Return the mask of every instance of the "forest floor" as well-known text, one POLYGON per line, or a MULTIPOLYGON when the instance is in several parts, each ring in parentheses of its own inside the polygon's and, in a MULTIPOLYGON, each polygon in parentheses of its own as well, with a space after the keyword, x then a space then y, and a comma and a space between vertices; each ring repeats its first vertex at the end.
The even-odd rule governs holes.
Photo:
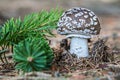
MULTIPOLYGON (((54 59, 53 65, 50 71, 34 72, 28 73, 23 76, 22 76, 17 73, 19 72, 14 69, 14 65, 15 65, 12 60, 12 53, 7 53, 7 59, 8 59, 10 63, 6 64, 0 63, 0 80, 74 80, 119 80, 120 78, 120 26, 119 21, 120 23, 120 17, 119 15, 120 11, 117 9, 108 9, 113 7, 106 7, 106 5, 102 6, 100 4, 97 6, 102 8, 100 9, 94 9, 94 6, 89 8, 96 10, 94 11, 101 11, 99 10, 103 9, 103 13, 97 12, 98 14, 101 25, 101 31, 99 35, 99 36, 96 37, 91 39, 89 43, 90 53, 91 55, 94 54, 97 56, 89 58, 84 58, 78 59, 73 55, 69 55, 69 54, 68 50, 65 50, 64 48, 69 46, 69 44, 62 47, 60 46, 61 42, 65 37, 66 36, 62 36, 56 33, 56 30, 52 31, 56 34, 56 37, 52 38, 48 38, 51 40, 50 46, 53 48, 55 56, 55 61, 54 59), (104 10, 109 10, 108 12, 104 12, 104 10), (111 10, 114 10, 112 13, 111 10), (62 58, 59 57, 62 56, 62 58), (111 14, 106 14, 109 13, 111 14)), ((6 0, 0 0, 3 2, 0 2, 0 15, 2 14, 3 17, 0 16, 1 20, 2 19, 0 23, 8 18, 13 17, 23 16, 28 13, 39 11, 41 9, 49 9, 56 6, 57 5, 52 5, 52 2, 48 1, 42 0, 42 4, 41 2, 34 2, 29 0, 25 0, 24 2, 17 0, 14 2, 10 4, 9 3, 11 2, 6 0), (24 5, 27 5, 27 7, 24 7, 24 5), (9 4, 10 5, 3 5, 5 4, 9 4), (51 6, 52 7, 47 7, 47 6, 51 6), (38 5, 35 4, 37 3, 38 5), (19 3, 19 7, 18 5, 19 3)), ((87 4, 84 1, 83 4, 81 4, 81 2, 76 3, 70 5, 70 3, 65 1, 66 2, 59 2, 62 6, 66 8, 70 8, 71 6, 79 6, 80 3, 83 7, 84 6, 87 4)), ((75 0, 75 2, 78 1, 76 0, 75 0)), ((86 6, 89 7, 89 5, 86 6)), ((13 1, 15 0, 11 0, 13 1)), ((71 1, 73 0, 69 0, 71 1)))
POLYGON ((56 37, 49 39, 51 40, 50 45, 53 49, 55 56, 55 57, 52 68, 49 71, 35 72, 28 73, 23 76, 21 76, 19 72, 14 69, 14 65, 12 59, 12 53, 7 53, 7 57, 11 63, 7 64, 0 64, 0 80, 36 80, 74 80, 72 79, 77 80, 119 80, 120 78, 120 57, 120 32, 119 34, 120 29, 119 24, 118 26, 120 20, 118 20, 114 17, 103 18, 105 17, 103 16, 101 16, 102 21, 102 25, 100 26, 104 27, 101 31, 100 35, 94 38, 95 39, 90 39, 89 44, 90 55, 97 55, 89 58, 81 58, 79 59, 74 56, 75 55, 70 55, 68 51, 70 49, 68 48, 66 49, 64 48, 69 46, 69 41, 67 45, 65 45, 66 43, 64 40, 65 36, 62 36, 56 33, 56 30, 52 31, 56 34, 56 37), (60 46, 61 44, 61 43, 65 46, 60 46), (105 23, 110 23, 108 24, 105 23))

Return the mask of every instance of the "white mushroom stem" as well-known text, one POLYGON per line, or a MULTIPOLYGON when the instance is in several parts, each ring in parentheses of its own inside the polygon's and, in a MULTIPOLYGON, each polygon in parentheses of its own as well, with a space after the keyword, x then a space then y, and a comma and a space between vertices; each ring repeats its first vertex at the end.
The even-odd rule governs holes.
POLYGON ((78 58, 83 57, 88 57, 89 56, 88 45, 88 40, 87 40, 89 36, 90 39, 90 36, 77 35, 73 34, 74 35, 69 35, 66 37, 71 37, 70 51, 71 54, 76 54, 78 58))

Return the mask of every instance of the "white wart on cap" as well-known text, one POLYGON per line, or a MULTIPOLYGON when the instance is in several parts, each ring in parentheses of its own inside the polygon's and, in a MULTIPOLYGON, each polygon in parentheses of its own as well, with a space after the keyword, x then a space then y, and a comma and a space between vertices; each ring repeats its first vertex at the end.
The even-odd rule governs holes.
POLYGON ((73 34, 88 35, 96 35, 100 33, 100 29, 101 29, 99 21, 97 16, 90 10, 85 8, 80 8, 76 7, 71 9, 70 9, 64 12, 59 20, 58 25, 57 32, 60 34, 64 34, 62 35, 67 34, 73 34))

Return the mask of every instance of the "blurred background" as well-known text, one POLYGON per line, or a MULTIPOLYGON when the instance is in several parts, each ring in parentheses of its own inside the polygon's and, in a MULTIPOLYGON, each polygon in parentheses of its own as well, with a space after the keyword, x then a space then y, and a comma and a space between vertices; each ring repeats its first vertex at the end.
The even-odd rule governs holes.
POLYGON ((42 9, 51 10, 49 9, 58 7, 62 8, 66 10, 73 7, 84 7, 89 9, 96 13, 96 14, 99 18, 101 25, 102 29, 100 35, 102 37, 107 37, 111 38, 109 42, 110 42, 112 46, 111 39, 113 43, 117 45, 114 46, 119 45, 116 47, 120 48, 120 0, 0 0, 0 24, 4 23, 6 20, 12 17, 18 18, 19 16, 24 17, 24 16, 33 12, 38 12, 42 10, 42 9))

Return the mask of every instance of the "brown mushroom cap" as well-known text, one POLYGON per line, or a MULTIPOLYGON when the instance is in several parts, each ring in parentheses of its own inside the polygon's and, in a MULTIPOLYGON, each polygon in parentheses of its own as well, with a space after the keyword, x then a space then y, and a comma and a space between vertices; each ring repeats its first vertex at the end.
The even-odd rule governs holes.
POLYGON ((85 8, 79 8, 75 7, 75 8, 70 9, 64 12, 59 20, 58 25, 58 26, 57 30, 59 34, 74 34, 89 35, 96 35, 100 33, 100 29, 101 29, 99 21, 97 16, 92 11, 85 8))

